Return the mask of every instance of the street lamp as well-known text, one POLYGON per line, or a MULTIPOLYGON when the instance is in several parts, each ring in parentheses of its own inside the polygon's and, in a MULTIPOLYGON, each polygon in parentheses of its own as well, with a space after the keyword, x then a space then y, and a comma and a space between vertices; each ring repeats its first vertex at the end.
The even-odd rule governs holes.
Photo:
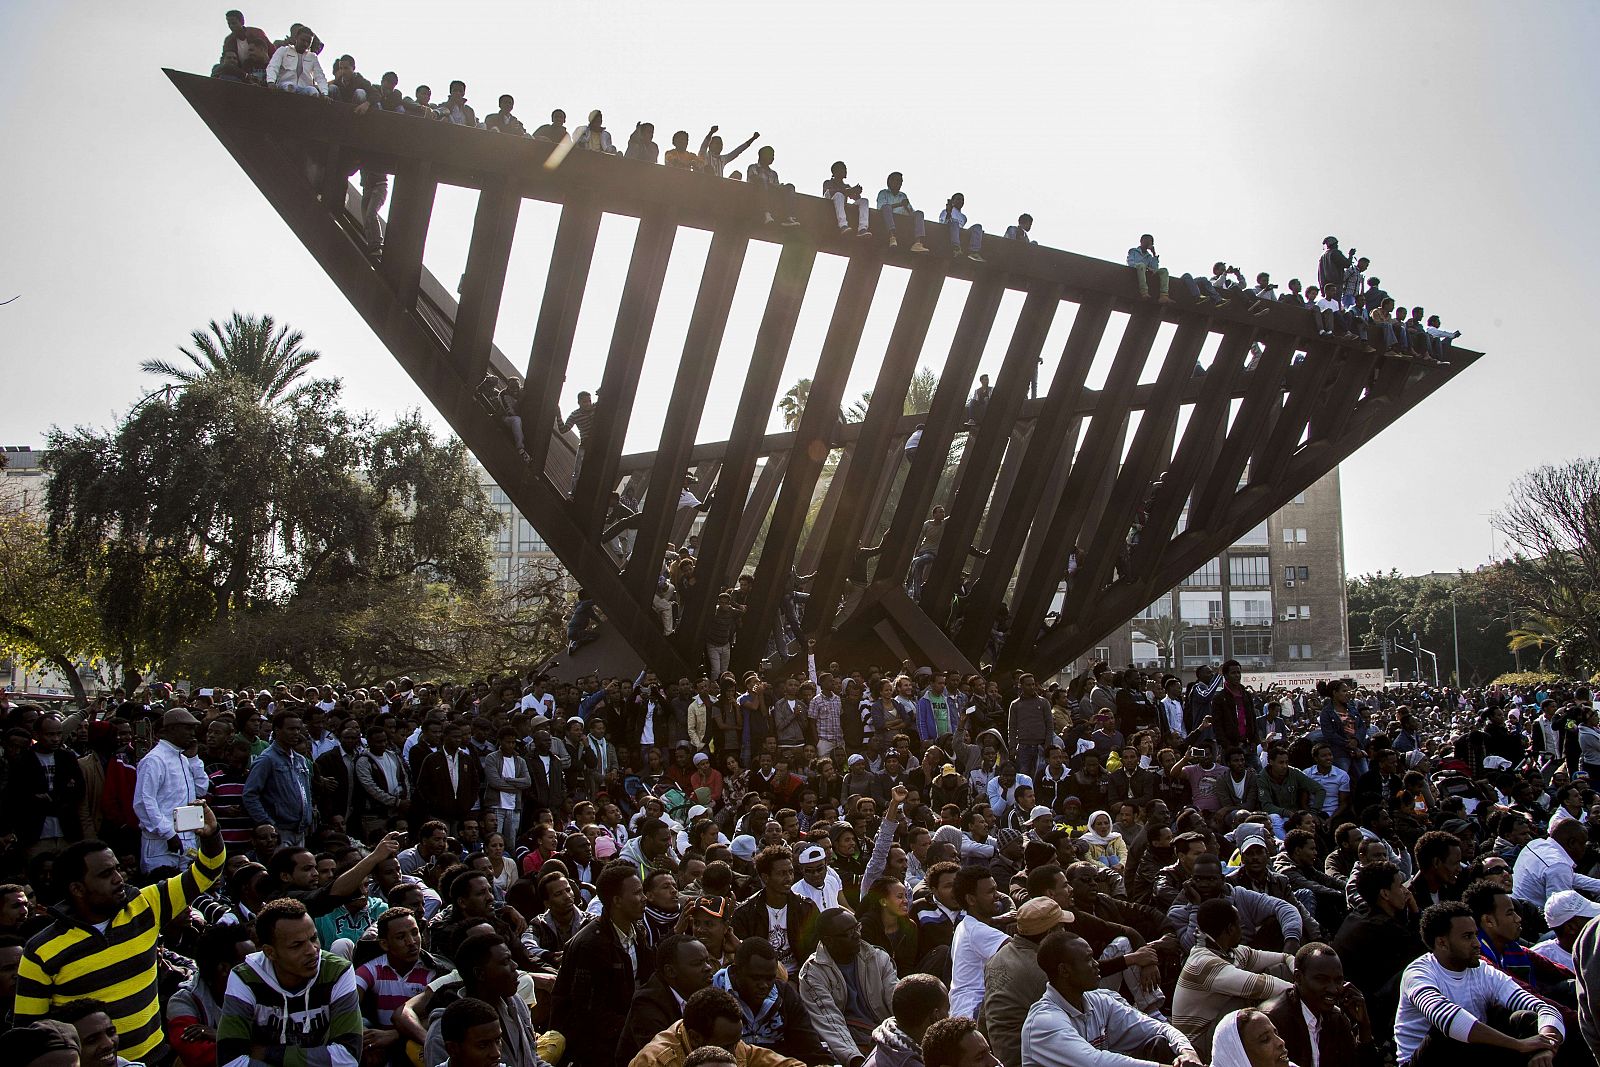
POLYGON ((1450 590, 1450 597, 1452 605, 1452 622, 1454 657, 1454 685, 1458 690, 1462 685, 1461 669, 1459 651, 1459 632, 1457 620, 1457 605, 1456 598, 1458 590, 1453 585, 1450 590))

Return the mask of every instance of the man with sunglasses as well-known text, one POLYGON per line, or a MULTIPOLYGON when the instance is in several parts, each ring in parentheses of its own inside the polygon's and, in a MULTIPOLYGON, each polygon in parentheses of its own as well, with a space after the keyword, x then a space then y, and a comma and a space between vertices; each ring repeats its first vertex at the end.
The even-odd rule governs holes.
POLYGON ((896 976, 894 965, 886 952, 861 940, 861 922, 850 912, 841 908, 832 908, 824 912, 819 920, 820 942, 817 949, 799 970, 799 985, 817 1033, 839 1064, 858 1067, 873 1048, 872 1031, 884 1020, 892 1017, 892 1000, 896 976))

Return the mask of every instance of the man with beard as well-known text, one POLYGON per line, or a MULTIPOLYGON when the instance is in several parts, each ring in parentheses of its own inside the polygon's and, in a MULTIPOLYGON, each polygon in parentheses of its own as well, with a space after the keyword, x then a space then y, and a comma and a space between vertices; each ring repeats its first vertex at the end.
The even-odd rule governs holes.
MULTIPOLYGON (((1557 1008, 1518 986, 1509 976, 1494 968, 1481 966, 1479 931, 1469 907, 1458 901, 1447 901, 1428 908, 1421 917, 1422 935, 1430 950, 1406 967, 1400 983, 1400 1001, 1395 1030, 1398 1062, 1415 1067, 1432 1067, 1437 1064, 1527 1064, 1531 1067, 1549 1067, 1567 1034, 1557 1008), (1537 1032, 1517 1037, 1495 1027, 1485 1020, 1517 1012, 1537 1014, 1537 1032)), ((1515 1029, 1527 1016, 1510 1021, 1515 1029)))

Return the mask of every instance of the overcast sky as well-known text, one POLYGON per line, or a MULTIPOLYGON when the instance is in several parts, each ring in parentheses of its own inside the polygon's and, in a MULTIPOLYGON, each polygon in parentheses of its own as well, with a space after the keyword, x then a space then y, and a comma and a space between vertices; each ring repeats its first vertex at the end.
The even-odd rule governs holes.
MULTIPOLYGON (((1488 356, 1343 465, 1347 569, 1419 572, 1476 566, 1496 547, 1487 520, 1520 470, 1597 452, 1595 401, 1600 388, 1584 279, 1596 277, 1596 4, 1361 1, 1327 5, 1179 0, 875 4, 706 2, 385 3, 247 3, 246 19, 276 39, 304 20, 328 43, 323 62, 350 51, 367 75, 396 69, 404 89, 463 78, 481 118, 509 91, 530 129, 557 105, 575 119, 600 106, 619 145, 640 119, 654 120, 663 150, 673 130, 720 125, 731 146, 759 129, 786 180, 813 192, 837 157, 874 193, 887 170, 903 170, 911 199, 933 218, 949 192, 964 191, 970 218, 996 233, 1028 210, 1040 242, 1119 262, 1142 230, 1155 233, 1166 266, 1199 273, 1220 257, 1247 271, 1312 280, 1323 235, 1357 246, 1400 304, 1423 303, 1488 356)), ((0 6, 0 35, 15 45, 0 72, 7 182, 0 208, 0 301, 0 352, 6 384, 0 443, 40 445, 50 425, 105 424, 159 383, 137 369, 142 358, 174 357, 190 330, 238 309, 291 321, 324 356, 319 371, 344 379, 349 404, 392 415, 428 403, 161 73, 162 65, 207 73, 222 40, 226 5, 173 0, 9 0, 0 6)), ((638 417, 659 422, 707 244, 706 234, 680 233, 648 362, 638 417)), ((578 334, 566 396, 597 383, 635 223, 607 217, 578 334)), ((526 361, 557 209, 527 203, 519 224, 497 343, 518 363, 526 361)), ((722 438, 777 252, 753 244, 699 437, 722 438)), ((814 276, 785 382, 810 374, 843 267, 826 256, 814 276)), ((425 262, 451 284, 464 261, 473 197, 442 191, 425 262)), ((905 275, 888 270, 862 348, 881 350, 905 275)), ((923 361, 938 367, 965 288, 952 283, 942 297, 923 361)), ((1020 298, 1006 303, 983 366, 997 368, 1020 298)), ((1045 374, 1058 359, 1071 314, 1052 327, 1045 374)), ((863 358, 851 393, 870 386, 875 360, 863 358)), ((630 450, 654 447, 647 420, 628 442, 630 450)))

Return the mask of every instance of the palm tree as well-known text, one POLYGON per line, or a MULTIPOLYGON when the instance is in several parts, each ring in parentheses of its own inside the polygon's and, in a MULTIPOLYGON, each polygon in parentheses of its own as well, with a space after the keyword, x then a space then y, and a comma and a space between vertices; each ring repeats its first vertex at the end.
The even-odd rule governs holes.
POLYGON ((778 400, 777 407, 781 414, 785 430, 792 431, 797 428, 809 395, 813 379, 801 378, 778 400))
MULTIPOLYGON (((922 367, 915 374, 910 382, 902 404, 903 415, 923 414, 931 410, 932 399, 939 381, 938 377, 930 368, 922 367)), ((864 421, 873 396, 873 390, 865 390, 859 399, 844 412, 844 422, 859 423, 864 421)))
POLYGON ((1532 615, 1525 619, 1522 625, 1508 632, 1508 648, 1515 655, 1526 649, 1536 649, 1539 653, 1538 670, 1545 670, 1548 659, 1553 655, 1559 664, 1568 658, 1567 635, 1558 619, 1544 615, 1532 615))
POLYGON ((179 349, 194 366, 194 370, 160 359, 143 360, 140 368, 148 373, 168 376, 184 387, 205 379, 227 378, 246 382, 259 391, 261 404, 271 406, 295 401, 312 383, 308 381, 298 384, 313 363, 322 357, 318 351, 302 349, 303 333, 286 325, 278 326, 270 315, 246 316, 237 312, 223 325, 212 319, 209 333, 197 330, 192 333, 194 350, 179 345, 179 349))

